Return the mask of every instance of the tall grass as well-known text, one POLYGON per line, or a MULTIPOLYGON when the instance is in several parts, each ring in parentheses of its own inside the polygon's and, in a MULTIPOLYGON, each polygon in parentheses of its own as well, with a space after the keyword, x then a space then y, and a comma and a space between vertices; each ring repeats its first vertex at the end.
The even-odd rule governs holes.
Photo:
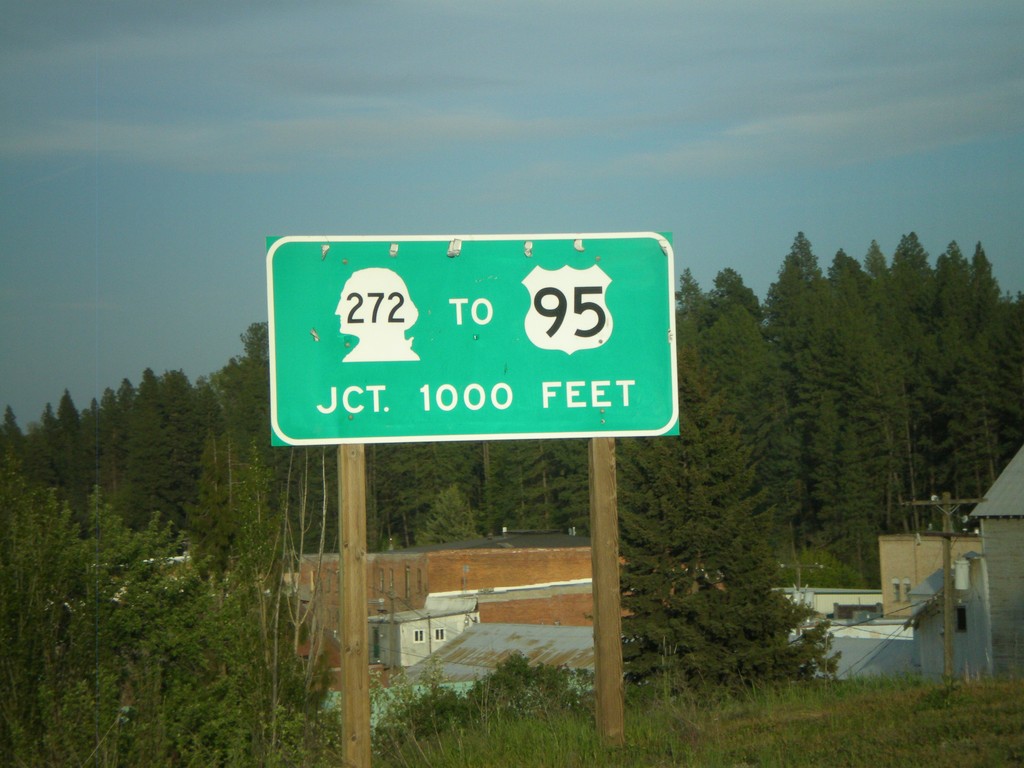
POLYGON ((492 716, 482 723, 469 719, 453 728, 418 740, 415 746, 375 756, 375 766, 486 766, 557 767, 750 766, 925 766, 929 768, 1024 765, 1024 681, 986 681, 956 684, 929 683, 913 678, 832 682, 757 689, 739 694, 695 693, 669 698, 661 696, 631 696, 627 704, 627 744, 619 749, 602 745, 589 712, 574 711, 552 716, 492 716))

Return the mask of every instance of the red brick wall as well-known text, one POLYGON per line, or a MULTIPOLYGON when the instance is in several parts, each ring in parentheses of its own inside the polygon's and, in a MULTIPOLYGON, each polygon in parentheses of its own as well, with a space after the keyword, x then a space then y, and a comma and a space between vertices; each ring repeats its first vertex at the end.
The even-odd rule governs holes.
POLYGON ((592 626, 593 601, 591 592, 580 593, 556 595, 543 598, 519 599, 500 601, 496 595, 493 599, 481 600, 478 606, 481 623, 511 623, 580 626, 592 626))
POLYGON ((319 626, 332 626, 337 622, 339 599, 338 555, 323 557, 319 577, 316 572, 317 564, 316 558, 302 558, 297 586, 304 598, 310 600, 316 613, 316 621, 319 626))
POLYGON ((428 561, 426 554, 372 553, 367 556, 367 592, 368 600, 384 599, 389 609, 392 595, 395 601, 395 611, 418 609, 424 606, 426 596, 430 591, 428 561))
MULTIPOLYGON (((423 608, 428 593, 468 591, 571 581, 591 578, 591 552, 589 547, 552 549, 499 549, 447 550, 424 553, 383 552, 367 554, 367 587, 368 611, 372 616, 376 611, 374 601, 384 599, 381 609, 398 611, 423 608)), ((338 601, 338 558, 324 557, 320 579, 313 577, 314 602, 322 625, 336 621, 338 601)), ((591 597, 586 595, 586 607, 581 603, 546 609, 541 605, 546 600, 538 600, 535 608, 507 609, 507 615, 537 615, 539 621, 514 620, 518 623, 554 623, 556 618, 565 624, 590 624, 581 616, 592 611, 591 597)), ((299 583, 308 589, 316 564, 314 559, 304 559, 300 567, 299 583)), ((482 615, 482 621, 492 621, 482 615)), ((514 619, 494 619, 509 622, 514 619)))
POLYGON ((431 553, 429 567, 430 592, 443 592, 467 590, 474 591, 482 589, 568 581, 591 578, 591 555, 589 547, 553 549, 492 549, 450 550, 431 553))

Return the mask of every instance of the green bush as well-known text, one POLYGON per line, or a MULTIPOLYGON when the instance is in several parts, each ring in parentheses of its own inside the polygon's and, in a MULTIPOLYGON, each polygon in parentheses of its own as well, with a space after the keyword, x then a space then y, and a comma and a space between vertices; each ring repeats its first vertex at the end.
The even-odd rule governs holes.
POLYGON ((493 673, 476 682, 467 696, 477 717, 483 722, 495 717, 515 718, 560 716, 567 713, 589 708, 591 699, 592 682, 590 674, 582 670, 573 670, 541 664, 532 666, 522 654, 514 653, 498 665, 493 673))
POLYGON ((426 742, 436 745, 442 741, 459 740, 464 733, 487 731, 504 723, 543 719, 556 719, 590 711, 592 704, 590 673, 545 665, 530 665, 526 657, 517 653, 502 661, 491 674, 474 683, 468 691, 462 692, 445 683, 438 669, 429 669, 419 685, 413 685, 399 677, 388 690, 378 689, 374 699, 377 716, 373 734, 374 747, 378 755, 399 764, 405 764, 423 754, 426 742))

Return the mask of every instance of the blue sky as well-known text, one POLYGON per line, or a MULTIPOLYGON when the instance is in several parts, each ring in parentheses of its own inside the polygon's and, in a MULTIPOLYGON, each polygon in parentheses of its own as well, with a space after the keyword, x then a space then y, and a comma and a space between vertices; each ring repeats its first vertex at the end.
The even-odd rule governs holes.
POLYGON ((238 337, 252 321, 266 320, 265 235, 348 235, 672 231, 679 270, 687 266, 706 289, 720 269, 733 267, 762 298, 799 230, 805 232, 824 266, 840 247, 860 259, 874 238, 889 256, 903 233, 916 232, 934 260, 954 239, 968 255, 981 240, 1004 291, 1024 291, 1024 161, 1024 3, 1012 2, 831 2, 827 0, 672 2, 259 2, 168 3, 133 1, 3 3, 0 39, 0 405, 11 404, 23 429, 68 388, 79 408, 126 377, 137 384, 142 370, 183 369, 193 380, 221 368, 241 347, 238 337))

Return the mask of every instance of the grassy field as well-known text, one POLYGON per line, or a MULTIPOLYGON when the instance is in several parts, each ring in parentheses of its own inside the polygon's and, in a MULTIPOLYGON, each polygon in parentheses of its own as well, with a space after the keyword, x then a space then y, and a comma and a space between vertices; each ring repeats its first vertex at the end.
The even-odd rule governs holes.
POLYGON ((836 682, 761 691, 715 699, 689 697, 627 702, 627 746, 613 749, 602 745, 589 716, 565 716, 489 722, 471 729, 452 729, 436 736, 407 742, 400 751, 384 749, 374 758, 374 766, 514 766, 521 768, 536 766, 595 768, 602 766, 816 766, 924 766, 928 768, 1024 765, 1024 681, 992 681, 946 684, 904 679, 836 682))

